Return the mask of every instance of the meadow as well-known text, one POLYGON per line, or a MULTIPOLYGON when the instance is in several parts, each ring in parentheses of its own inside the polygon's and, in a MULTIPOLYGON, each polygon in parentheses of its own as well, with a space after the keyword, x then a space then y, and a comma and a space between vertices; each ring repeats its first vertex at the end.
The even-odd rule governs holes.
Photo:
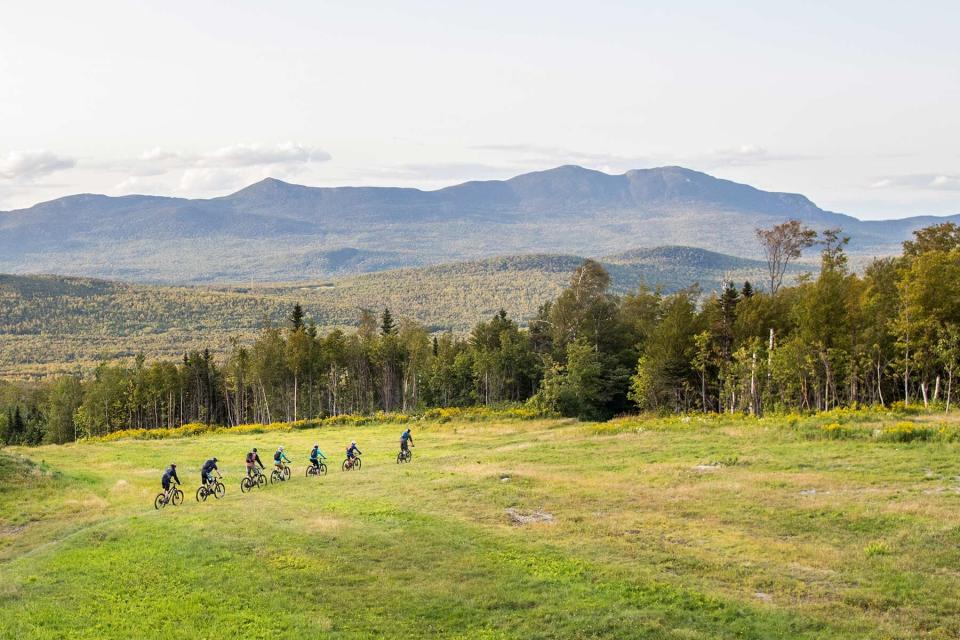
POLYGON ((601 424, 561 419, 414 422, 414 461, 396 465, 397 438, 403 426, 393 422, 259 433, 218 432, 163 440, 122 439, 0 451, 0 638, 369 638, 957 638, 960 632, 960 452, 956 417, 842 411, 816 418, 780 417, 757 420, 742 417, 624 418, 601 424), (245 451, 258 445, 266 465, 275 446, 283 443, 294 463, 292 481, 243 495, 239 489, 245 451), (228 491, 222 500, 198 504, 193 497, 203 459, 217 455, 228 491), (157 511, 152 506, 163 467, 176 460, 186 496, 184 505, 157 511), (303 477, 309 448, 316 441, 330 458, 330 472, 321 479, 303 477), (362 471, 341 472, 344 447, 355 437, 364 454, 362 471))

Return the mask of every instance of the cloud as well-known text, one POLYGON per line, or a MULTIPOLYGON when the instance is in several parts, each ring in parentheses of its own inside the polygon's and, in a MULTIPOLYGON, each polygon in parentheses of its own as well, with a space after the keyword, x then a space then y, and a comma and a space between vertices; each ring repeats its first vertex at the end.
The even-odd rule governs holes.
POLYGON ((578 164, 610 173, 615 173, 652 166, 675 165, 693 166, 705 169, 739 166, 751 166, 776 162, 805 159, 810 157, 796 154, 772 153, 763 147, 753 144, 743 144, 737 147, 710 150, 699 154, 687 155, 660 154, 654 155, 621 155, 580 151, 561 147, 520 144, 493 144, 472 147, 476 149, 510 155, 524 165, 542 168, 565 164, 578 164))
POLYGON ((760 146, 752 144, 743 144, 738 147, 730 149, 713 150, 707 156, 716 162, 726 166, 735 165, 752 165, 765 160, 769 160, 770 155, 766 149, 760 146))
MULTIPOLYGON (((380 177, 410 180, 420 180, 424 179, 434 181, 467 180, 494 179, 510 177, 516 172, 516 168, 467 162, 413 163, 390 166, 373 170, 380 177)), ((366 171, 366 175, 372 172, 366 171)))
POLYGON ((960 175, 956 174, 909 174, 885 177, 875 181, 869 186, 876 189, 889 188, 941 191, 960 191, 960 175))
POLYGON ((490 144, 473 146, 472 149, 508 155, 515 162, 527 167, 534 167, 539 169, 568 164, 585 165, 599 170, 613 173, 626 171, 651 165, 651 158, 647 156, 626 156, 613 154, 588 152, 561 147, 531 144, 490 144))
POLYGON ((273 145, 237 144, 205 152, 185 152, 158 147, 148 149, 136 157, 101 164, 101 168, 123 173, 127 176, 112 189, 116 193, 174 191, 184 193, 212 192, 239 187, 269 176, 283 179, 297 175, 312 164, 331 160, 330 154, 319 148, 295 142, 286 142, 273 145))
POLYGON ((101 163, 101 168, 125 172, 135 176, 152 176, 195 168, 241 168, 274 167, 281 171, 287 171, 314 163, 325 162, 331 159, 330 154, 319 148, 292 142, 273 145, 245 144, 237 144, 206 152, 195 153, 178 151, 157 147, 146 150, 138 156, 124 160, 101 163))
POLYGON ((0 179, 30 182, 35 181, 50 174, 76 166, 76 160, 70 157, 62 156, 47 150, 32 150, 28 151, 12 151, 0 157, 0 179))
POLYGON ((274 165, 286 166, 328 161, 332 157, 323 150, 295 143, 290 142, 268 147, 252 144, 240 144, 222 148, 200 156, 197 160, 197 164, 204 166, 229 167, 250 167, 274 165))
POLYGON ((753 166, 774 163, 810 159, 814 156, 798 154, 780 153, 772 153, 762 146, 751 144, 743 144, 738 147, 712 150, 699 156, 692 156, 680 159, 680 163, 687 163, 708 168, 753 166))
POLYGON ((119 183, 112 188, 111 192, 118 195, 139 194, 151 194, 162 195, 171 192, 171 186, 163 181, 154 180, 152 176, 130 176, 119 183))
POLYGON ((249 177, 245 171, 232 168, 192 168, 183 172, 179 184, 179 190, 186 193, 207 192, 220 192, 234 189, 256 181, 249 177))

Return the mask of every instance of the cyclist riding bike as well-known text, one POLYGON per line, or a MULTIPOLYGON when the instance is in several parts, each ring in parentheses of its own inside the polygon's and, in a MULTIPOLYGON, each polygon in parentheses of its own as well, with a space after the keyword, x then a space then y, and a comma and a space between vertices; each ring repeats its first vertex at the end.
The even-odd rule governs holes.
POLYGON ((320 449, 318 444, 315 444, 310 453, 310 462, 313 466, 319 470, 320 460, 322 459, 326 459, 326 457, 320 449))
POLYGON ((246 454, 246 458, 245 460, 248 476, 253 476, 255 465, 259 465, 261 470, 265 468, 257 452, 257 448, 254 448, 246 454))
POLYGON ((201 481, 204 486, 210 484, 213 479, 211 473, 214 471, 218 471, 217 462, 219 460, 215 457, 207 460, 203 465, 201 471, 201 481))
POLYGON ((277 450, 274 455, 274 459, 275 467, 279 469, 282 467, 284 462, 291 463, 291 462, 286 456, 283 450, 283 446, 279 446, 277 450))
POLYGON ((176 470, 176 463, 171 463, 169 467, 165 471, 162 476, 161 481, 163 490, 165 493, 169 493, 171 483, 171 479, 175 480, 178 485, 180 482, 176 470))
POLYGON ((409 452, 409 446, 413 444, 413 440, 412 435, 408 427, 401 435, 400 440, 400 448, 402 452, 409 452))
POLYGON ((363 454, 357 447, 357 443, 354 439, 351 444, 346 450, 346 455, 349 465, 351 466, 355 463, 356 456, 363 454))

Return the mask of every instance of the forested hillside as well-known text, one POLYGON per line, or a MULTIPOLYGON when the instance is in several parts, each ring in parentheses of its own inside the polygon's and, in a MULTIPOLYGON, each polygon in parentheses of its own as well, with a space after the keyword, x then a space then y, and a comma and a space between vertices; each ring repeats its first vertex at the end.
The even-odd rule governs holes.
POLYGON ((820 233, 791 222, 759 234, 769 253, 794 259, 816 242, 820 249, 820 272, 792 284, 778 277, 788 265, 772 268, 767 290, 731 283, 703 298, 695 288, 666 293, 641 288, 618 295, 605 266, 588 259, 575 268, 561 292, 540 306, 525 328, 504 309, 477 323, 467 336, 449 332, 431 335, 430 328, 387 307, 380 312, 362 311, 356 332, 320 331, 298 304, 291 307, 283 323, 260 330, 251 345, 235 340, 224 357, 199 348, 174 359, 100 365, 86 376, 61 376, 40 384, 0 385, 4 440, 9 443, 63 442, 81 435, 104 435, 118 430, 170 428, 193 422, 235 425, 376 412, 417 412, 428 408, 525 403, 529 410, 597 420, 638 409, 662 413, 713 412, 726 413, 813 412, 870 405, 915 404, 949 410, 955 396, 953 378, 960 361, 960 227, 948 223, 918 231, 899 257, 875 260, 861 275, 850 270, 845 249, 848 240, 837 229, 820 233))
MULTIPOLYGON (((502 308, 523 324, 532 317, 540 305, 556 296, 584 258, 558 255, 525 255, 413 269, 403 269, 328 281, 285 285, 237 287, 171 287, 54 276, 0 276, 0 375, 10 376, 91 368, 98 359, 130 358, 140 352, 151 358, 175 358, 190 350, 208 348, 215 354, 225 353, 233 336, 248 342, 267 322, 280 323, 297 302, 321 331, 358 325, 361 310, 391 308, 398 315, 421 322, 431 331, 450 330, 464 332, 502 308)), ((643 282, 670 292, 697 282, 705 292, 718 288, 725 277, 740 281, 761 278, 763 263, 685 247, 665 247, 638 251, 604 260, 612 277, 613 289, 621 293, 636 289, 643 282)))

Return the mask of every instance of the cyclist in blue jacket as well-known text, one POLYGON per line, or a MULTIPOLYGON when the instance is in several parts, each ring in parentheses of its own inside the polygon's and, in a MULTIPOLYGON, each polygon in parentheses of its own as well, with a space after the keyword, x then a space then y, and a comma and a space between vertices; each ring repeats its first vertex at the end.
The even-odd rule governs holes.
POLYGON ((315 444, 310 453, 310 461, 313 466, 319 470, 320 460, 322 459, 326 459, 326 457, 320 449, 318 444, 315 444))

